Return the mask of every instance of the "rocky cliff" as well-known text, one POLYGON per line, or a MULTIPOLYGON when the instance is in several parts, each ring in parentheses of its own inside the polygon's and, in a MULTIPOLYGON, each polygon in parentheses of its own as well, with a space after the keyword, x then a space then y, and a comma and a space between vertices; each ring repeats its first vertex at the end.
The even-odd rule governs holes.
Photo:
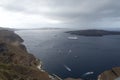
POLYGON ((49 74, 47 72, 43 72, 43 71, 38 69, 37 66, 40 65, 40 61, 33 56, 33 55, 28 53, 24 45, 22 44, 23 40, 16 34, 12 31, 4 30, 0 30, 0 80, 52 80, 49 78, 49 74))
POLYGON ((117 67, 113 68, 110 70, 105 71, 99 75, 98 80, 120 80, 120 67, 117 67))

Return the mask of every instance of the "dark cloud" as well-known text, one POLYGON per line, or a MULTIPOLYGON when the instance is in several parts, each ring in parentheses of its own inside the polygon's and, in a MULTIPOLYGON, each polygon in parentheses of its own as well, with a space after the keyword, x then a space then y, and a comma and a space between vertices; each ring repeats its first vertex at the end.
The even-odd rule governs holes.
MULTIPOLYGON (((120 20, 120 1, 118 0, 18 0, 1 0, 2 3, 0 4, 3 8, 8 10, 10 11, 23 12, 27 14, 32 14, 41 15, 54 19, 63 21, 63 24, 75 25, 80 26, 87 26, 87 27, 91 26, 95 26, 100 24, 100 26, 105 26, 101 24, 105 24, 107 22, 112 22, 114 25, 116 20, 118 23, 120 20)), ((108 25, 109 27, 109 24, 108 25)))

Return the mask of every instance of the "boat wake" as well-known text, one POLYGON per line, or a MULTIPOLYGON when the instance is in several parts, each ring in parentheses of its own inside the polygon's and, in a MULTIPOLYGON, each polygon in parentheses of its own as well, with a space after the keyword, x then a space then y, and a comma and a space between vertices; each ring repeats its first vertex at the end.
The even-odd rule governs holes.
POLYGON ((64 65, 64 66, 68 71, 72 71, 68 66, 64 65))
POLYGON ((75 36, 71 37, 67 37, 69 38, 67 39, 76 40, 79 38, 75 36))

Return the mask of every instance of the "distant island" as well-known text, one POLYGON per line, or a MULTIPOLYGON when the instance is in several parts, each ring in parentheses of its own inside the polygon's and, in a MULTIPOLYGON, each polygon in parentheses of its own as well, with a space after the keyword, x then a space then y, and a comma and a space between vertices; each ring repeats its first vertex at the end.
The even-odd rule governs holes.
POLYGON ((98 36, 99 37, 107 35, 120 35, 120 31, 113 31, 101 30, 91 29, 87 29, 89 30, 84 30, 70 31, 65 32, 68 33, 75 35, 88 36, 96 36, 97 37, 98 36))

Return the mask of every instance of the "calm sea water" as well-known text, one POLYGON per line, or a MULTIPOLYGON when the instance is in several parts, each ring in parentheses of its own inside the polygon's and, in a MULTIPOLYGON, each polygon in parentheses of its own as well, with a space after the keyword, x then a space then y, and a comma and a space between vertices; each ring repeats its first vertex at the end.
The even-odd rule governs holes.
POLYGON ((120 36, 118 35, 111 36, 97 37, 92 37, 76 36, 79 38, 75 40, 71 40, 67 38, 74 36, 67 33, 63 33, 65 32, 61 30, 22 30, 20 31, 16 31, 16 33, 20 35, 24 40, 25 41, 24 43, 27 47, 28 51, 33 54, 42 61, 44 65, 44 69, 48 71, 51 74, 55 74, 63 78, 70 77, 78 78, 81 77, 87 80, 91 80, 87 78, 93 78, 93 80, 94 80, 96 76, 105 70, 111 69, 113 67, 120 66, 120 36), (94 72, 94 74, 89 75, 85 75, 89 72, 94 72))

